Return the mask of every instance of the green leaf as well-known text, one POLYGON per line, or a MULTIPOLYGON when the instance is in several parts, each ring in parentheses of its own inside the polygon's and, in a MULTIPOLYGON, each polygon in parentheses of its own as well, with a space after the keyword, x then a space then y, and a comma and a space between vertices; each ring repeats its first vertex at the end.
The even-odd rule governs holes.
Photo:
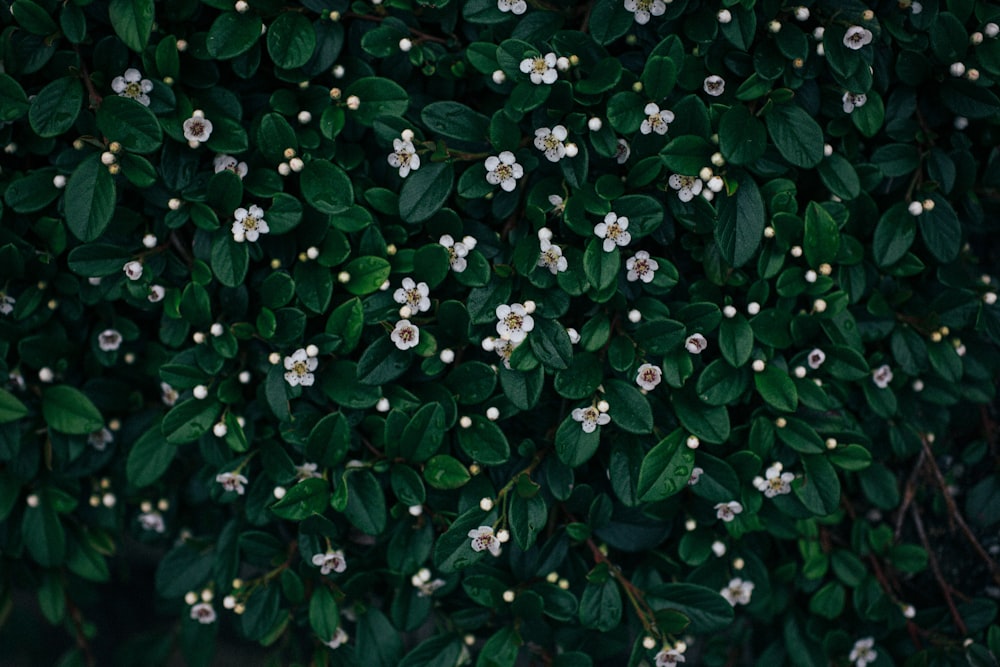
POLYGON ((380 77, 364 77, 351 84, 344 93, 345 98, 352 95, 358 96, 361 101, 359 109, 352 112, 352 116, 364 125, 371 126, 376 118, 381 115, 394 116, 404 116, 409 106, 409 97, 405 90, 393 81, 380 77))
POLYGON ((400 191, 399 204, 400 217, 405 221, 411 223, 423 222, 439 211, 451 194, 454 184, 454 170, 451 163, 431 163, 422 165, 419 170, 412 171, 406 179, 400 191))
POLYGON ((596 452, 600 443, 600 426, 592 432, 588 433, 583 430, 580 422, 574 420, 571 415, 567 415, 559 426, 555 436, 555 446, 558 459, 570 467, 576 467, 588 461, 596 452))
POLYGON ((16 397, 8 390, 0 388, 0 424, 6 424, 20 419, 28 414, 28 408, 16 397))
POLYGON ((28 112, 30 105, 26 94, 18 82, 6 73, 0 73, 0 121, 9 123, 22 117, 28 112))
POLYGON ((651 99, 655 100, 666 98, 672 90, 677 79, 677 67, 671 58, 662 56, 653 56, 647 60, 640 79, 643 85, 643 91, 651 99))
POLYGON ((719 142, 720 150, 727 161, 735 165, 751 164, 761 157, 765 152, 767 143, 767 135, 765 127, 744 105, 738 104, 730 108, 721 118, 719 128, 719 142))
POLYGON ((329 482, 322 478, 307 478, 297 483, 288 490, 283 497, 273 504, 270 509, 277 516, 287 520, 296 521, 301 521, 314 514, 322 514, 327 506, 330 496, 330 489, 329 482))
POLYGON ((162 423, 162 430, 166 440, 172 444, 181 444, 195 441, 210 430, 217 421, 221 406, 214 400, 210 399, 201 400, 195 399, 189 399, 174 406, 165 416, 162 423))
POLYGON ((648 400, 634 385, 620 380, 613 379, 605 382, 605 397, 610 407, 609 414, 612 423, 628 433, 643 434, 653 433, 653 415, 648 400))
POLYGON ((439 101, 426 105, 421 112, 421 120, 431 131, 448 138, 464 141, 480 141, 485 140, 490 123, 490 119, 486 116, 473 110, 466 105, 451 101, 439 101))
POLYGON ((468 482, 471 476, 467 468, 458 460, 448 455, 442 454, 433 457, 428 461, 423 471, 424 478, 433 488, 447 490, 459 488, 468 482))
POLYGON ((80 112, 84 99, 84 91, 82 81, 76 76, 67 76, 52 81, 43 87, 32 100, 28 115, 31 128, 41 137, 46 138, 55 137, 66 132, 75 122, 80 112))
POLYGON ((757 391, 766 402, 777 410, 787 412, 794 412, 798 404, 798 393, 794 383, 787 373, 772 365, 767 365, 762 372, 754 373, 754 380, 757 391))
POLYGON ((752 327, 743 315, 738 314, 734 317, 725 319, 720 323, 719 336, 720 351, 724 359, 734 367, 741 367, 748 361, 753 351, 754 335, 752 327))
POLYGON ((137 488, 149 486, 157 482, 167 470, 179 449, 166 441, 161 428, 161 421, 157 421, 134 444, 129 451, 126 466, 126 475, 129 483, 137 488))
POLYGON ((350 425, 342 412, 335 412, 325 416, 315 424, 309 434, 306 451, 309 459, 325 466, 334 466, 340 463, 345 457, 349 447, 351 439, 350 425))
POLYGON ((404 656, 397 667, 452 667, 460 662, 460 657, 464 647, 459 637, 447 634, 439 634, 431 637, 423 641, 404 656))
POLYGON ((349 274, 350 279, 344 286, 349 293, 356 295, 366 295, 375 292, 389 278, 391 267, 388 261, 379 257, 366 256, 353 259, 344 269, 349 274))
POLYGON ((908 212, 906 203, 900 202, 887 209, 880 218, 875 228, 872 249, 875 260, 878 265, 884 267, 890 266, 904 257, 914 241, 916 234, 916 223, 913 216, 908 212))
POLYGON ((653 502, 666 499, 685 488, 694 466, 695 459, 694 451, 686 446, 686 439, 682 431, 677 430, 662 440, 645 455, 641 466, 637 486, 637 493, 643 502, 653 502))
POLYGON ((116 195, 114 179, 96 155, 81 162, 69 179, 65 191, 65 201, 73 203, 65 207, 66 222, 71 232, 79 239, 86 242, 93 241, 100 237, 110 223, 114 212, 116 195))
POLYGON ((620 624, 623 609, 621 593, 615 580, 610 577, 600 583, 588 582, 581 597, 578 613, 581 625, 585 628, 593 629, 603 632, 609 632, 620 624))
POLYGON ((702 168, 710 162, 710 158, 717 148, 701 137, 694 135, 682 135, 669 142, 660 152, 660 156, 669 169, 679 174, 691 176, 697 176, 702 168))
POLYGON ((10 11, 21 28, 36 35, 45 36, 50 35, 58 31, 57 25, 47 11, 31 0, 15 0, 10 7, 10 11))
POLYGON ((931 255, 940 262, 945 263, 952 261, 957 257, 961 248, 962 238, 962 229, 956 213, 949 202, 942 196, 935 193, 927 197, 935 203, 933 209, 924 211, 917 219, 923 241, 931 255))
POLYGON ((692 388, 671 393, 671 398, 674 409, 681 423, 685 428, 704 442, 720 444, 729 437, 730 429, 730 420, 726 408, 721 406, 709 406, 702 402, 692 388))
POLYGON ((560 370, 568 368, 573 358, 572 344, 566 330, 558 321, 539 318, 535 318, 535 328, 528 336, 528 340, 535 355, 548 369, 560 370))
POLYGON ((62 194, 53 184, 53 179, 57 172, 53 168, 34 170, 10 182, 4 193, 4 201, 14 211, 20 213, 33 213, 44 209, 62 194))
POLYGON ((310 625, 321 641, 327 642, 331 640, 340 624, 340 610, 333 592, 328 588, 321 586, 315 588, 309 602, 309 619, 310 625))
POLYGON ((41 503, 36 507, 28 506, 24 512, 20 534, 24 544, 32 558, 40 565, 47 568, 60 566, 64 561, 66 552, 66 535, 57 513, 47 496, 43 495, 41 503))
POLYGON ((42 395, 42 413, 47 426, 57 432, 75 435, 84 435, 98 431, 104 427, 104 419, 100 412, 87 396, 77 389, 67 385, 57 385, 46 389, 42 395))
POLYGON ((423 406, 412 416, 404 428, 399 443, 399 455, 407 460, 415 462, 423 462, 435 454, 441 445, 446 428, 445 412, 439 403, 434 402, 423 406))
POLYGON ((854 166, 840 154, 834 153, 822 161, 817 169, 822 181, 833 194, 845 200, 855 199, 861 193, 861 184, 854 166))
POLYGON ((546 524, 548 517, 548 507, 542 495, 537 494, 525 499, 519 494, 512 494, 508 516, 510 524, 510 530, 516 543, 521 549, 526 551, 533 546, 539 534, 546 524))
MULTIPOLYGON (((289 148, 298 149, 298 141, 294 130, 288 122, 282 115, 272 112, 264 115, 261 119, 256 132, 258 146, 269 161, 280 162, 284 160, 284 151, 289 148)), ((322 170, 317 178, 322 177, 322 170)), ((320 170, 325 169, 321 165, 320 170)))
POLYGON ((591 285, 598 290, 605 290, 616 283, 620 268, 620 260, 619 251, 617 247, 608 252, 603 251, 603 240, 596 238, 591 238, 584 253, 584 272, 591 285))
POLYGON ((715 238, 724 259, 733 267, 740 267, 754 257, 763 236, 765 222, 763 200, 754 180, 748 176, 739 180, 739 187, 734 196, 720 196, 718 206, 718 220, 715 232, 715 238))
POLYGON ((346 482, 348 486, 348 500, 344 513, 350 522, 359 530, 368 535, 378 535, 385 530, 387 517, 385 497, 381 487, 373 474, 367 470, 346 474, 346 482))
POLYGON ((317 262, 298 263, 294 268, 295 291, 301 303, 310 310, 316 313, 326 312, 330 303, 333 292, 333 277, 331 271, 317 262))
POLYGON ((523 642, 517 630, 512 626, 507 625, 500 629, 485 642, 476 662, 476 667, 515 667, 520 647, 523 642))
POLYGON ((316 32, 308 18, 299 12, 291 11, 283 11, 268 27, 266 39, 268 52, 276 66, 286 69, 292 69, 301 67, 307 63, 312 55, 317 43, 316 32))
POLYGON ((488 555, 488 551, 477 552, 472 549, 471 540, 468 536, 469 532, 483 525, 490 525, 495 517, 495 513, 486 514, 477 506, 473 506, 458 516, 438 539, 434 547, 433 560, 438 569, 444 573, 451 573, 469 567, 488 555))
POLYGON ((823 132, 815 120, 801 107, 793 103, 775 104, 765 116, 767 129, 779 152, 788 162, 797 167, 810 168, 817 166, 823 158, 823 132))
POLYGON ((221 229, 215 233, 212 243, 210 260, 213 272, 218 280, 224 285, 231 287, 237 287, 241 285, 246 277, 249 264, 249 253, 247 244, 235 242, 229 230, 221 229))
POLYGON ((807 508, 819 515, 826 515, 836 511, 840 504, 840 482, 833 467, 824 455, 806 455, 801 457, 805 473, 802 483, 792 486, 795 493, 807 508))
POLYGON ((322 213, 333 214, 342 213, 352 206, 354 199, 353 187, 349 178, 343 170, 326 160, 310 160, 305 166, 300 175, 300 186, 306 202, 322 213))
POLYGON ((971 119, 981 119, 994 117, 1000 113, 1000 100, 995 93, 985 86, 980 86, 965 80, 948 78, 942 82, 939 88, 943 105, 955 114, 971 119))
POLYGON ((109 11, 112 26, 125 45, 135 52, 140 53, 145 49, 150 37, 154 20, 154 0, 110 0, 109 11))
POLYGON ((657 611, 671 609, 679 612, 688 617, 691 622, 687 630, 694 634, 706 634, 723 631, 732 625, 735 609, 717 592, 701 585, 686 583, 670 583, 653 586, 648 589, 647 600, 652 608, 657 611))
POLYGON ((480 415, 473 415, 471 427, 465 428, 460 428, 457 432, 458 443, 462 450, 472 459, 480 463, 488 465, 502 465, 510 459, 510 448, 506 437, 501 429, 493 422, 480 415))
POLYGON ((399 350, 387 335, 383 335, 375 340, 365 351, 358 361, 357 372, 357 380, 363 384, 375 386, 388 383, 405 373, 411 362, 412 356, 408 350, 399 350))
POLYGON ((626 11, 622 3, 615 0, 597 0, 593 6, 592 14, 590 18, 591 34, 596 41, 603 46, 609 44, 626 33, 634 25, 633 14, 626 11))
POLYGON ((108 139, 120 142, 125 149, 138 153, 149 153, 160 147, 162 140, 162 132, 159 121, 147 107, 137 101, 121 96, 112 96, 104 99, 97 113, 97 126, 108 139))

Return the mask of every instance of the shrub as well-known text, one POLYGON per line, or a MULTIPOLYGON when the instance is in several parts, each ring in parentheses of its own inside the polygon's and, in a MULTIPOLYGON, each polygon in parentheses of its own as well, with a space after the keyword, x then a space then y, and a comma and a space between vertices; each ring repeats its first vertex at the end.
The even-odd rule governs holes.
POLYGON ((618 665, 906 665, 995 664, 998 494, 995 401, 1000 321, 996 298, 1000 44, 1000 8, 971 0, 782 2, 655 0, 387 0, 97 1, 15 0, 2 15, 1 350, 10 381, 0 392, 0 543, 5 611, 35 608, 66 633, 39 648, 14 617, 4 632, 14 658, 61 664, 162 664, 178 649, 191 665, 211 664, 217 633, 226 653, 260 645, 270 664, 419 666, 618 665))

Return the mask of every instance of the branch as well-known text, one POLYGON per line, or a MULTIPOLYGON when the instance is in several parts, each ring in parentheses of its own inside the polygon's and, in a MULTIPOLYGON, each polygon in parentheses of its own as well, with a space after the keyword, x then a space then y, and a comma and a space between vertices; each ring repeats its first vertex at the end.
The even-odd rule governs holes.
POLYGON ((935 578, 943 594, 959 634, 963 636, 967 636, 967 629, 956 607, 952 597, 950 587, 943 577, 936 557, 928 540, 918 508, 914 505, 912 514, 919 537, 927 554, 935 578))
POLYGON ((102 102, 103 98, 95 89, 91 80, 89 72, 83 60, 79 47, 74 44, 73 49, 80 58, 80 74, 89 95, 91 108, 95 110, 99 109, 102 102))
POLYGON ((64 600, 71 619, 73 626, 76 644, 83 654, 87 667, 95 667, 96 661, 92 652, 90 645, 83 628, 83 617, 81 612, 66 592, 64 592, 64 600))

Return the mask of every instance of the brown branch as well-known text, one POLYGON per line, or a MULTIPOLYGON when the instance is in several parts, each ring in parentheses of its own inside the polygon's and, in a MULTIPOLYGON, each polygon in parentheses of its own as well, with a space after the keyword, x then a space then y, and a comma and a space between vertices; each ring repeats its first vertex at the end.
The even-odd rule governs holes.
MULTIPOLYGON (((410 34, 417 38, 416 41, 418 43, 424 41, 434 42, 446 45, 450 43, 449 39, 429 34, 415 28, 407 26, 410 34)), ((380 23, 385 20, 385 17, 365 14, 360 14, 353 12, 345 12, 342 17, 360 20, 365 20, 380 23)))
POLYGON ((73 626, 76 644, 83 654, 87 667, 95 667, 96 661, 83 628, 83 617, 81 612, 66 592, 64 592, 64 600, 71 619, 73 626))
POLYGON ((927 537, 918 507, 914 505, 911 513, 920 539, 928 556, 932 571, 952 616, 959 634, 963 636, 967 635, 967 629, 955 605, 949 584, 945 581, 938 562, 927 537))
POLYGON ((907 511, 916 494, 916 479, 924 463, 925 451, 921 450, 920 454, 910 474, 905 487, 903 499, 896 516, 894 531, 894 537, 897 541, 900 536, 903 522, 907 511))
POLYGON ((80 60, 80 74, 89 95, 91 108, 95 110, 100 108, 103 98, 96 90, 91 80, 89 72, 83 60, 79 47, 75 44, 73 48, 80 60))

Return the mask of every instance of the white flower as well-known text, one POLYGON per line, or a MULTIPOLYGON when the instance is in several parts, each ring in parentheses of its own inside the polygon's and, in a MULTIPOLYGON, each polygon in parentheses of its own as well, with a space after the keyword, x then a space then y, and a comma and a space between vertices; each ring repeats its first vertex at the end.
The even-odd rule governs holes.
POLYGON ((795 475, 790 472, 782 472, 782 466, 776 463, 766 469, 764 478, 758 476, 753 479, 753 484, 759 491, 763 492, 766 497, 771 498, 777 495, 787 494, 791 492, 791 482, 795 479, 795 475))
POLYGON ((527 9, 527 5, 525 0, 497 0, 498 9, 503 12, 509 12, 515 15, 520 15, 525 13, 527 9))
POLYGON ((514 190, 516 186, 516 180, 522 177, 524 173, 522 166, 516 162, 515 155, 509 151, 503 151, 497 156, 489 156, 484 163, 487 170, 486 178, 487 182, 493 185, 499 184, 503 190, 509 192, 514 190))
POLYGON ((304 348, 300 348, 290 356, 284 358, 284 366, 287 372, 283 375, 286 381, 290 386, 312 386, 314 382, 314 375, 311 373, 318 367, 318 360, 314 357, 309 357, 304 348))
POLYGON ((651 16, 660 16, 664 14, 666 10, 666 4, 661 0, 624 0, 624 6, 627 11, 634 13, 634 19, 636 23, 643 25, 649 22, 651 16))
POLYGON ((731 501, 727 503, 719 503, 714 506, 714 508, 717 512, 717 518, 721 519, 726 522, 730 522, 734 519, 736 515, 741 513, 743 509, 742 505, 736 501, 731 501))
POLYGON ((668 110, 661 110, 657 104, 652 102, 645 105, 644 112, 647 117, 642 123, 640 129, 641 133, 645 135, 654 132, 661 135, 667 134, 668 128, 668 124, 674 121, 674 115, 672 111, 668 110))
POLYGON ((668 649, 664 648, 655 655, 655 667, 674 667, 679 662, 685 662, 686 658, 677 649, 668 649))
POLYGON ((418 589, 418 597, 427 597, 431 595, 438 589, 447 583, 442 579, 433 579, 430 570, 426 568, 422 568, 415 574, 411 578, 411 584, 418 589))
POLYGON ((160 382, 161 394, 161 399, 166 406, 173 406, 179 398, 179 393, 166 382, 160 382))
POLYGON ((342 628, 338 626, 332 638, 325 643, 329 648, 334 649, 338 648, 349 640, 349 635, 342 628))
POLYGON ((98 336, 98 342, 99 346, 102 351, 116 351, 120 346, 123 339, 121 333, 114 329, 109 328, 101 332, 98 336))
POLYGON ((112 90, 120 96, 129 98, 135 100, 145 106, 149 106, 150 100, 147 94, 153 90, 153 85, 151 81, 147 79, 143 79, 141 73, 136 68, 129 68, 124 72, 123 76, 118 76, 113 79, 111 84, 112 90))
POLYGON ((216 613, 210 603, 206 602, 201 602, 191 607, 190 614, 190 618, 197 621, 202 624, 210 624, 216 621, 216 613))
POLYGON ((514 303, 509 305, 504 304, 498 305, 495 312, 498 319, 496 329, 502 340, 508 340, 516 345, 524 340, 527 333, 533 330, 534 322, 532 317, 521 303, 514 303))
POLYGON ((143 273, 143 266, 141 262, 133 260, 126 263, 123 268, 124 272, 129 279, 134 281, 140 279, 143 273))
POLYGON ((429 289, 427 283, 423 282, 417 283, 410 277, 407 277, 402 280, 402 287, 395 291, 393 297, 396 303, 409 306, 414 312, 424 312, 430 309, 431 303, 429 297, 429 289))
POLYGON ((703 183, 700 178, 684 175, 674 174, 669 177, 668 182, 671 188, 677 190, 679 199, 683 202, 690 202, 694 197, 702 192, 703 187, 703 183))
POLYGON ((629 222, 627 217, 619 217, 615 212, 609 212, 605 217, 603 222, 597 224, 594 229, 594 233, 603 240, 603 250, 610 253, 616 246, 626 246, 631 240, 631 235, 627 230, 629 222))
POLYGON ((685 349, 692 354, 699 354, 707 348, 708 343, 704 336, 698 332, 688 337, 685 341, 685 349))
POLYGON ((494 534, 493 528, 489 526, 479 526, 481 527, 469 531, 468 536, 472 540, 471 545, 474 551, 479 552, 487 550, 495 557, 500 555, 501 551, 501 543, 494 534))
POLYGON ((724 93, 725 85, 725 80, 721 77, 717 75, 710 75, 703 81, 703 88, 706 93, 712 96, 719 96, 724 93))
POLYGON ((754 583, 749 581, 744 581, 740 578, 732 578, 727 587, 723 588, 719 593, 733 606, 740 604, 749 604, 754 587, 754 583))
POLYGON ((400 139, 393 139, 393 148, 394 152, 389 154, 387 160, 391 167, 398 168, 399 172, 399 176, 405 178, 412 171, 419 169, 420 165, 420 157, 416 153, 416 149, 411 141, 400 139))
POLYGON ((807 357, 807 363, 810 368, 814 370, 820 368, 825 361, 826 357, 825 353, 820 348, 816 348, 811 351, 807 357))
POLYGON ((248 479, 243 475, 239 473, 229 472, 221 473, 216 476, 216 481, 222 485, 225 491, 234 491, 242 496, 245 492, 244 484, 248 483, 248 479))
POLYGON ((537 149, 543 151, 547 159, 552 162, 557 162, 566 155, 566 150, 564 142, 569 134, 563 125, 557 125, 551 129, 546 127, 540 128, 535 131, 535 135, 534 144, 537 149))
POLYGON ((143 530, 156 532, 161 534, 165 532, 165 525, 161 512, 155 511, 146 512, 142 513, 138 516, 138 520, 143 530))
POLYGON ((561 215, 565 208, 565 200, 559 195, 553 194, 548 196, 549 203, 553 206, 552 213, 556 215, 561 215))
POLYGON ((616 153, 616 160, 618 164, 624 164, 629 159, 631 151, 628 143, 625 139, 619 138, 617 142, 616 153))
POLYGON ((849 660, 854 662, 856 667, 865 667, 870 663, 874 662, 878 655, 876 650, 874 650, 874 640, 871 636, 856 641, 849 655, 849 660))
POLYGON ((390 335, 391 340, 395 343, 398 349, 405 350, 414 347, 419 344, 419 329, 408 320, 404 319, 397 322, 393 330, 390 335))
POLYGON ((312 462, 306 462, 301 465, 295 465, 297 479, 302 480, 312 478, 320 478, 323 476, 317 471, 318 465, 312 462))
POLYGON ((150 286, 147 296, 147 300, 151 303, 156 303, 162 300, 165 296, 165 289, 163 286, 154 284, 150 286))
POLYGON ((511 341, 500 339, 493 339, 492 345, 492 349, 500 358, 506 369, 510 369, 510 359, 513 352, 517 345, 511 341))
POLYGON ((694 467, 691 473, 687 482, 688 486, 692 486, 698 483, 700 477, 704 472, 703 468, 698 467, 694 467))
POLYGON ((844 45, 853 50, 858 50, 871 42, 873 37, 872 32, 860 26, 851 26, 846 32, 843 41, 844 45))
POLYGON ((880 388, 885 388, 890 384, 893 379, 893 373, 891 369, 887 364, 884 364, 872 372, 874 384, 880 388))
POLYGON ((464 272, 467 267, 467 261, 465 258, 469 252, 469 248, 462 242, 456 242, 451 235, 445 234, 439 238, 439 244, 446 248, 449 253, 449 260, 451 269, 457 273, 464 272))
POLYGON ((849 92, 845 92, 842 98, 843 109, 845 113, 851 113, 856 108, 863 107, 867 100, 867 96, 861 92, 857 94, 849 92))
POLYGON ((641 250, 636 252, 634 256, 626 260, 627 280, 631 282, 639 280, 645 283, 649 283, 655 278, 655 272, 659 267, 658 262, 654 259, 652 259, 647 251, 641 250))
POLYGON ((571 414, 575 421, 581 422, 584 433, 593 433, 599 425, 603 426, 611 422, 610 417, 606 412, 600 412, 594 405, 586 408, 578 408, 573 410, 571 414))
POLYGON ((257 241, 260 234, 267 234, 269 231, 269 226, 263 218, 264 212, 261 208, 255 205, 251 205, 248 209, 240 207, 234 211, 234 216, 235 220, 232 226, 231 231, 236 242, 243 242, 247 240, 253 242, 257 241))
POLYGON ((558 79, 558 73, 556 69, 557 59, 556 55, 551 52, 543 56, 539 56, 523 59, 520 64, 520 71, 526 74, 530 74, 530 79, 533 84, 552 84, 558 79))
POLYGON ((248 174, 248 167, 246 162, 238 161, 235 157, 225 154, 219 154, 213 159, 213 164, 215 173, 219 173, 226 170, 231 171, 237 175, 241 180, 248 174))
POLYGON ((328 574, 332 571, 338 573, 344 572, 347 568, 343 550, 332 550, 321 554, 313 554, 311 561, 314 565, 320 567, 320 572, 324 575, 328 574))
POLYGON ((540 254, 536 265, 547 267, 553 275, 567 270, 568 264, 567 259, 563 256, 561 248, 557 245, 552 244, 550 240, 542 239, 540 242, 540 254))
POLYGON ((5 315, 9 315, 14 309, 17 300, 3 292, 0 292, 0 314, 5 315))
POLYGON ((646 390, 653 390, 662 380, 662 369, 658 366, 648 363, 644 363, 638 369, 636 380, 637 385, 646 390))
POLYGON ((108 444, 112 443, 114 439, 112 432, 106 427, 88 434, 88 443, 98 451, 104 451, 108 444))
POLYGON ((213 124, 202 115, 194 115, 183 122, 183 131, 185 139, 194 145, 208 141, 213 130, 213 124))

